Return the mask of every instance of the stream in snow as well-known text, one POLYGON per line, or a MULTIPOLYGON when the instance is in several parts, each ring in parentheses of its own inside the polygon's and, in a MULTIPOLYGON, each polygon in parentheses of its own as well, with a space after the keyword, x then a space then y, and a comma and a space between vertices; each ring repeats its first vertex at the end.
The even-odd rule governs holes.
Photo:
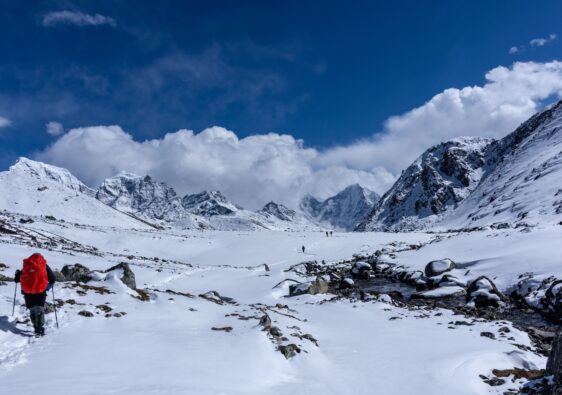
MULTIPOLYGON (((411 306, 426 306, 454 310, 466 307, 466 300, 464 295, 451 296, 429 299, 423 299, 411 298, 417 291, 415 287, 397 280, 378 276, 367 280, 360 280, 356 283, 365 293, 388 294, 397 300, 411 306)), ((494 310, 494 319, 509 321, 516 327, 527 332, 529 327, 540 328, 555 332, 559 325, 536 311, 526 308, 520 307, 518 303, 513 302, 509 302, 505 307, 494 310)))

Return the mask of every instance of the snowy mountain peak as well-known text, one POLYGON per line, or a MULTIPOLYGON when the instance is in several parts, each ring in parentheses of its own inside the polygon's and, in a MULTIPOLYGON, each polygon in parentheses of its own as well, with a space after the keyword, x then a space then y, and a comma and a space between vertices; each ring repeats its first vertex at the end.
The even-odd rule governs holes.
POLYGON ((279 219, 283 221, 291 221, 295 219, 297 214, 294 210, 292 210, 281 204, 273 202, 269 202, 259 211, 260 213, 267 214, 274 216, 279 219))
POLYGON ((115 176, 107 179, 103 181, 98 190, 96 195, 97 199, 110 206, 118 210, 132 214, 140 215, 150 219, 154 219, 168 221, 178 221, 186 216, 183 209, 180 199, 173 188, 169 187, 166 183, 154 181, 150 176, 140 176, 130 173, 123 172, 115 176))
POLYGON ((20 173, 20 172, 31 176, 39 180, 48 180, 57 182, 68 188, 78 192, 92 196, 96 193, 80 181, 66 169, 47 164, 29 159, 21 156, 9 169, 10 172, 20 173))
POLYGON ((301 201, 300 206, 301 210, 309 215, 315 220, 321 223, 326 223, 336 228, 347 230, 352 230, 362 221, 372 208, 375 203, 379 198, 378 194, 357 184, 352 184, 337 194, 323 201, 321 201, 310 195, 305 196, 301 201))
POLYGON ((391 188, 378 202, 365 220, 359 226, 359 230, 415 229, 424 225, 425 219, 444 212, 457 206, 476 186, 481 179, 486 161, 486 151, 488 147, 494 140, 489 138, 469 137, 461 137, 434 146, 428 149, 407 168, 391 188))
POLYGON ((205 216, 226 215, 234 214, 239 209, 234 204, 228 201, 220 191, 202 191, 204 192, 185 196, 182 200, 182 204, 185 209, 194 214, 205 216))

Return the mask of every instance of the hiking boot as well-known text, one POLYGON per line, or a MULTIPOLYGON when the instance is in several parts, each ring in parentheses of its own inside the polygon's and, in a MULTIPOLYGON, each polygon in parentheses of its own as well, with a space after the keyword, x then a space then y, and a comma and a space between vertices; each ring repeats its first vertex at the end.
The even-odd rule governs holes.
POLYGON ((30 308, 30 318, 35 330, 35 334, 39 336, 43 336, 45 332, 43 327, 45 322, 44 307, 42 306, 35 306, 30 308))

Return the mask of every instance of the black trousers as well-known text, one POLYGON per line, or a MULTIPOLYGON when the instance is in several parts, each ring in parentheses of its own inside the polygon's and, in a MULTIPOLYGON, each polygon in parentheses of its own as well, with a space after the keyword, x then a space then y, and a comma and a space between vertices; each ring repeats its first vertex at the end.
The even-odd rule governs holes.
POLYGON ((29 309, 35 306, 44 306, 45 304, 47 295, 45 291, 41 293, 33 294, 24 294, 25 303, 27 308, 29 309))

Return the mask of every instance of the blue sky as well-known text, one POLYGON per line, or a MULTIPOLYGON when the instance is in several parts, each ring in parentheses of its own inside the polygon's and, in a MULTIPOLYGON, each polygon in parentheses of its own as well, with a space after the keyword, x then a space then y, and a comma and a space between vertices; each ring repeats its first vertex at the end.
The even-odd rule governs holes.
MULTIPOLYGON (((4 169, 20 155, 38 155, 70 129, 97 125, 118 125, 136 141, 161 138, 166 133, 185 128, 198 132, 215 124, 235 132, 238 137, 275 132, 304 140, 304 147, 330 153, 385 132, 387 119, 420 106, 444 90, 486 84, 486 73, 499 66, 511 67, 514 62, 548 62, 561 59, 562 43, 557 32, 562 15, 561 1, 530 2, 526 1, 443 1, 350 2, 166 1, 63 1, 27 2, 3 0, 0 4, 0 123, 0 169, 4 169), (50 134, 46 132, 46 123, 55 122, 50 134)), ((345 166, 369 172, 382 163, 358 165, 345 158, 345 166)), ((542 93, 531 97, 534 102, 548 101, 542 93)), ((320 158, 311 168, 321 168, 326 159, 320 158)), ((64 161, 54 156, 42 156, 56 163, 64 161)), ((555 90, 547 98, 559 96, 555 90)), ((398 169, 388 168, 394 176, 398 169)))

